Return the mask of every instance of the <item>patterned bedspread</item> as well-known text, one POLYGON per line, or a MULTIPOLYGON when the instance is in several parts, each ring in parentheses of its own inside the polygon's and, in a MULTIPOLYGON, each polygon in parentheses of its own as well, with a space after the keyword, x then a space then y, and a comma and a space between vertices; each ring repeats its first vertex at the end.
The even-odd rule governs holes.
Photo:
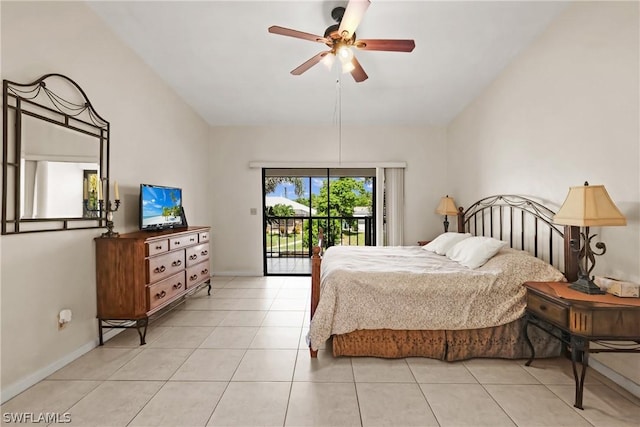
POLYGON ((311 323, 309 335, 311 348, 315 350, 333 334, 341 334, 360 329, 439 330, 475 329, 503 325, 519 318, 524 314, 526 292, 521 283, 528 281, 562 281, 565 277, 557 269, 525 252, 511 249, 504 249, 477 270, 471 270, 447 258, 425 250, 420 247, 363 247, 346 246, 329 248, 324 255, 321 266, 321 285, 320 300, 311 323))

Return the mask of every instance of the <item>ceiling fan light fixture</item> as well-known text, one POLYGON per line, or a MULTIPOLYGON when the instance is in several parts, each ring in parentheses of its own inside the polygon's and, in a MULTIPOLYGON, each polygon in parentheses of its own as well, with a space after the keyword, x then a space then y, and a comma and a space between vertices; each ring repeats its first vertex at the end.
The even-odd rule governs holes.
POLYGON ((352 50, 348 45, 344 44, 340 44, 337 48, 336 51, 336 55, 340 60, 343 64, 351 62, 354 56, 354 54, 352 50))
POLYGON ((368 76, 354 54, 353 48, 372 51, 403 52, 412 52, 415 47, 415 42, 411 39, 357 39, 356 30, 372 0, 349 0, 346 7, 335 7, 330 14, 337 23, 326 28, 324 37, 313 34, 273 25, 268 28, 269 33, 281 35, 325 44, 330 50, 317 54, 290 72, 294 75, 301 75, 312 67, 321 62, 329 69, 333 68, 336 55, 339 59, 343 73, 350 73, 357 83, 367 80, 368 76))
POLYGON ((342 65, 342 72, 344 73, 348 73, 354 70, 355 68, 355 66, 352 61, 348 61, 350 62, 343 62, 342 65))
POLYGON ((333 65, 335 61, 335 55, 331 54, 328 54, 324 56, 324 57, 321 61, 326 68, 330 70, 333 68, 333 65))

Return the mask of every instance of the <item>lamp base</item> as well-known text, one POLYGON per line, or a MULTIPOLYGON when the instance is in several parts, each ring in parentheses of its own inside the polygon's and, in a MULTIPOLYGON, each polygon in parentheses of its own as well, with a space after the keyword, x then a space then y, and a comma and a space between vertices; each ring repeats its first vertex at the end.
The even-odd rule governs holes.
POLYGON ((577 280, 570 285, 569 288, 576 290, 583 293, 590 294, 605 294, 605 292, 592 281, 588 277, 580 276, 577 280))
POLYGON ((447 215, 445 215, 444 222, 443 221, 444 228, 444 232, 446 233, 448 232, 449 222, 447 218, 447 215))

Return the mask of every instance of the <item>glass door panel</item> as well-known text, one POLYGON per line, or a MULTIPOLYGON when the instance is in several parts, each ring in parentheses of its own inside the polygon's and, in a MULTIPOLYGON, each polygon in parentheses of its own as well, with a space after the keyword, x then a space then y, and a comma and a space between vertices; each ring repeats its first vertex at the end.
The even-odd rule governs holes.
POLYGON ((367 169, 263 169, 264 220, 265 229, 264 242, 264 271, 266 275, 309 275, 311 271, 310 259, 313 246, 318 244, 319 229, 323 229, 324 239, 323 246, 346 245, 372 245, 375 240, 375 222, 374 218, 375 194, 375 170, 367 169))

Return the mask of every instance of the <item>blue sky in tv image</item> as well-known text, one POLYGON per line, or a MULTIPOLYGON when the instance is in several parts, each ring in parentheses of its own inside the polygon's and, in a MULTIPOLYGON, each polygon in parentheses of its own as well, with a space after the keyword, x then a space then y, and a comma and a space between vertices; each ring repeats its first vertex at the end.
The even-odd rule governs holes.
MULTIPOLYGON (((296 200, 298 197, 295 192, 295 186, 291 183, 279 183, 273 192, 267 194, 267 196, 278 196, 287 198, 291 200, 296 200)), ((313 194, 318 195, 326 178, 316 177, 311 177, 311 190, 313 194)), ((303 178, 303 198, 309 198, 309 178, 303 178)), ((365 186, 365 190, 371 192, 373 189, 371 181, 366 181, 362 178, 355 178, 356 180, 365 181, 365 186)), ((331 178, 332 181, 338 178, 331 178)))
POLYGON ((181 212, 182 192, 180 188, 149 185, 142 184, 140 189, 141 193, 141 204, 142 226, 145 227, 181 223, 181 212))

